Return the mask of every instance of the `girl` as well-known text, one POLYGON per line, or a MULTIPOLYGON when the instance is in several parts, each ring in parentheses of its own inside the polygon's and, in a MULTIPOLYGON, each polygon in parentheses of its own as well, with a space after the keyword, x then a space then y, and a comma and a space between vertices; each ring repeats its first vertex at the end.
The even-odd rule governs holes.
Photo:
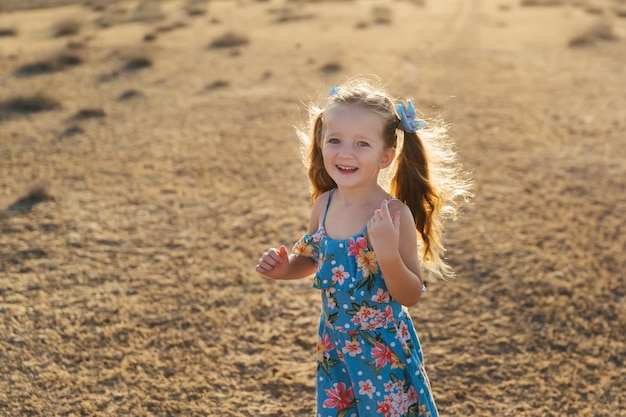
POLYGON ((417 303, 425 288, 419 253, 429 271, 443 277, 450 275, 449 268, 442 262, 441 214, 456 212, 450 204, 455 196, 469 196, 466 185, 460 176, 443 127, 432 126, 423 137, 435 140, 427 153, 426 142, 416 132, 426 124, 418 120, 411 102, 395 104, 388 95, 366 80, 352 80, 342 87, 332 87, 325 108, 310 107, 311 140, 300 131, 300 137, 308 142, 306 158, 314 203, 308 231, 295 245, 290 256, 285 246, 269 249, 259 261, 256 270, 266 277, 279 280, 303 278, 315 274, 313 287, 321 290, 322 302, 317 349, 317 417, 354 416, 438 416, 423 362, 422 350, 407 308, 417 303), (390 192, 386 191, 381 173, 396 162, 390 192), (398 151, 397 131, 403 131, 403 145, 398 151))

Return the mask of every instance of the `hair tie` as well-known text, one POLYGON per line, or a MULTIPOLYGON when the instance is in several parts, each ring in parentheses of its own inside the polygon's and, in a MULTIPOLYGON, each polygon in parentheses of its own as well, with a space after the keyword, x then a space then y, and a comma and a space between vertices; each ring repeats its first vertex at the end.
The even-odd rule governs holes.
POLYGON ((336 86, 334 86, 329 90, 328 97, 332 97, 336 95, 340 92, 340 88, 336 86))
POLYGON ((407 104, 406 109, 403 103, 396 104, 396 109, 400 119, 399 123, 398 128, 408 133, 413 133, 425 127, 426 123, 417 119, 415 110, 411 100, 407 100, 407 104))

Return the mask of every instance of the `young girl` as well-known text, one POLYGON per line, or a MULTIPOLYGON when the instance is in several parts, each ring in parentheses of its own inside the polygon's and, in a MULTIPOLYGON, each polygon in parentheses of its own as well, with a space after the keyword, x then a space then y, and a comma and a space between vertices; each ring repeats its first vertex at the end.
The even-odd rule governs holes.
MULTIPOLYGON (((384 92, 365 80, 352 80, 345 85, 331 89, 325 108, 311 107, 311 136, 306 159, 314 204, 307 233, 295 245, 290 256, 285 246, 269 249, 259 261, 256 270, 266 277, 277 280, 298 279, 315 274, 313 287, 321 290, 322 302, 317 349, 317 417, 372 416, 438 416, 424 365, 422 350, 407 308, 417 303, 425 288, 419 253, 429 271, 441 276, 451 275, 449 269, 442 261, 441 228, 440 217, 445 213, 454 213, 453 197, 469 195, 457 168, 443 127, 434 125, 423 131, 431 142, 427 152, 426 141, 416 132, 427 125, 417 119, 412 103, 395 102, 384 92), (381 173, 396 162, 390 192, 385 190, 381 173), (403 132, 403 146, 398 150, 398 132, 403 132)), ((309 136, 299 132, 302 139, 309 136)))

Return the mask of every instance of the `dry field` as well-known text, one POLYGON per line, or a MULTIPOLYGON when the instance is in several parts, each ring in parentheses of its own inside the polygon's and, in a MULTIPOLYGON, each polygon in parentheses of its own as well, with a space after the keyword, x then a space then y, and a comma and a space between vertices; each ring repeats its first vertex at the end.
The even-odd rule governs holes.
POLYGON ((0 4, 0 416, 312 416, 314 408, 314 352, 319 299, 309 280, 281 283, 266 281, 253 272, 256 261, 266 247, 293 243, 305 231, 310 206, 309 191, 294 129, 306 119, 304 103, 324 95, 330 86, 356 74, 379 75, 397 97, 412 98, 420 110, 447 118, 463 164, 475 181, 475 198, 446 234, 448 256, 459 277, 437 282, 412 310, 441 416, 626 416, 626 27, 625 0, 404 0, 305 1, 275 0, 70 1, 2 0, 0 4))

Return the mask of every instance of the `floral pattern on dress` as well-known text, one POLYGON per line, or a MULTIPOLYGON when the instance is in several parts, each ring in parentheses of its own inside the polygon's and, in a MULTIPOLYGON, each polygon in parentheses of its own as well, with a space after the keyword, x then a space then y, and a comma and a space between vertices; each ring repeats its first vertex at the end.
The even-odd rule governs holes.
POLYGON ((368 242, 366 229, 348 239, 334 240, 328 237, 324 229, 325 211, 317 231, 303 236, 294 246, 293 253, 310 258, 317 267, 312 287, 320 290, 322 301, 316 353, 317 359, 317 417, 368 417, 373 416, 396 417, 437 417, 438 415, 424 366, 422 351, 414 326, 407 309, 393 299, 389 293, 374 252, 368 242))

